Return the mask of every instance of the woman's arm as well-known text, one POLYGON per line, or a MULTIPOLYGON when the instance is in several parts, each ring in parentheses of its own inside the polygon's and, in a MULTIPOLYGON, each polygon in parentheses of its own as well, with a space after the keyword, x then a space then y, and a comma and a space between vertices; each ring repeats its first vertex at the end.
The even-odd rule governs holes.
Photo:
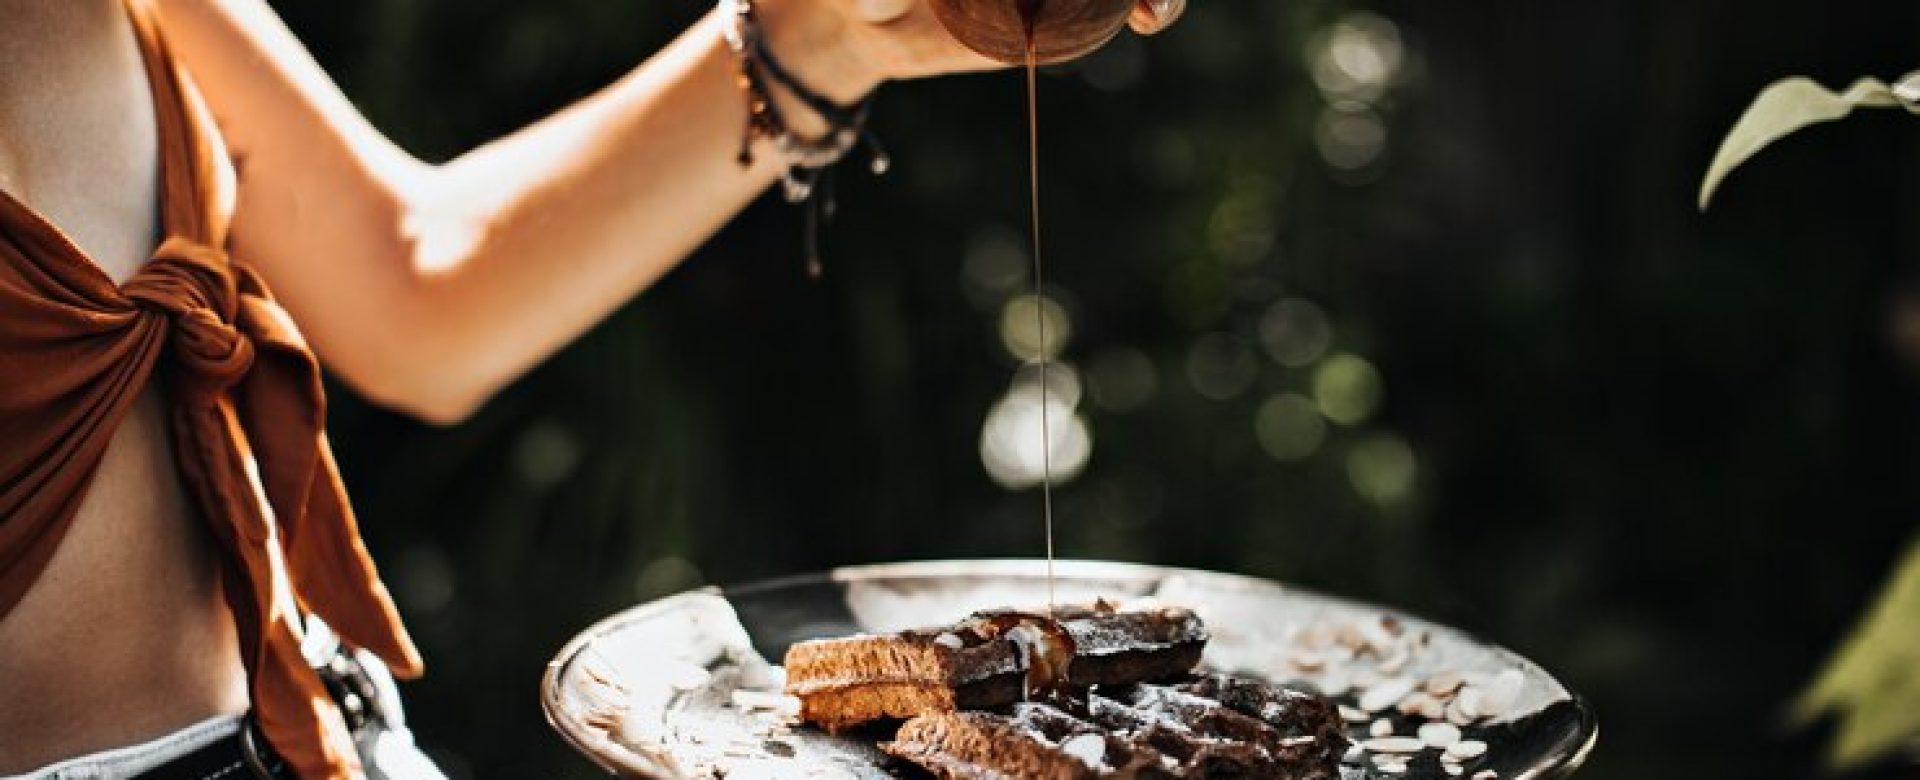
MULTIPOLYGON (((711 13, 660 53, 608 88, 530 127, 439 166, 422 163, 391 143, 363 118, 262 0, 160 0, 162 21, 173 49, 201 87, 236 162, 238 190, 231 242, 235 255, 260 268, 330 368, 374 399, 434 421, 454 421, 669 270, 768 186, 781 170, 776 152, 762 148, 746 170, 734 159, 746 116, 734 58, 721 37, 722 16, 711 13)), ((837 100, 851 101, 884 79, 988 66, 951 42, 919 0, 758 0, 756 6, 771 46, 803 80, 837 100)))

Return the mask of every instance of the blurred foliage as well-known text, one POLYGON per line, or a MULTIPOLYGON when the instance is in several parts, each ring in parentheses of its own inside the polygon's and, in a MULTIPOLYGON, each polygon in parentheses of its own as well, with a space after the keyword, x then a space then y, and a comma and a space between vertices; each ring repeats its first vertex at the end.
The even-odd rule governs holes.
POLYGON ((1915 545, 1875 606, 1798 705, 1802 716, 1809 719, 1836 710, 1843 719, 1829 755, 1839 766, 1856 766, 1920 741, 1920 663, 1920 544, 1915 545))
MULTIPOLYGON (((1916 545, 1901 565, 1874 607, 1798 703, 1799 717, 1809 721, 1826 714, 1839 714, 1841 721, 1828 753, 1835 767, 1856 767, 1920 742, 1920 545, 1916 545)), ((1900 108, 1920 114, 1920 71, 1903 77, 1892 86, 1872 78, 1858 78, 1844 93, 1836 94, 1801 76, 1776 81, 1761 92, 1724 139, 1702 182, 1699 203, 1703 210, 1723 177, 1765 146, 1810 125, 1840 119, 1859 107, 1900 108)))
MULTIPOLYGON (((1477 4, 1214 1, 1154 41, 1123 38, 1084 63, 1048 71, 1040 88, 1050 299, 1072 328, 1060 355, 1086 386, 1076 409, 1092 441, 1084 471, 1056 494, 1062 554, 1237 570, 1405 607, 1493 638, 1541 661, 1593 701, 1606 727, 1586 777, 1806 776, 1818 770, 1819 739, 1786 726, 1792 696, 1891 567, 1920 507, 1920 284, 1915 284, 1916 139, 1873 116, 1777 145, 1702 217, 1693 210, 1693 177, 1752 90, 1788 66, 1822 78, 1892 71, 1909 60, 1920 9, 1905 3, 1839 17, 1817 1, 1553 4, 1513 0, 1477 4)), ((335 392, 331 428, 368 535, 430 663, 408 695, 420 739, 456 777, 592 777, 541 720, 534 691, 544 661, 574 633, 612 610, 685 587, 891 559, 1037 554, 1039 496, 998 486, 982 465, 982 427, 1018 368, 1001 327, 1010 298, 1024 291, 1024 128, 1020 79, 1002 73, 888 86, 874 121, 897 158, 890 176, 844 175, 822 281, 805 279, 797 213, 771 200, 753 207, 684 266, 455 429, 430 429, 335 392)), ((702 2, 286 0, 275 5, 370 118, 416 154, 441 160, 537 118, 624 73, 706 9, 702 2)))

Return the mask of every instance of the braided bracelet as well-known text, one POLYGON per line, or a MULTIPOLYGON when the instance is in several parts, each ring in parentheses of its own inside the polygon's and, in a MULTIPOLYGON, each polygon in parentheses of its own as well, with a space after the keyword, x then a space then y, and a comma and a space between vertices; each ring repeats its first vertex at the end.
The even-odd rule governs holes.
POLYGON ((791 203, 809 202, 806 226, 809 274, 817 276, 820 271, 817 235, 820 221, 831 218, 834 207, 832 170, 854 147, 864 141, 872 152, 869 168, 874 175, 885 174, 892 162, 867 126, 873 98, 868 97, 849 107, 841 106, 804 85, 772 55, 755 17, 753 0, 719 0, 730 16, 723 35, 740 62, 737 82, 747 103, 748 115, 736 161, 744 168, 753 164, 753 142, 766 138, 787 165, 781 179, 783 195, 791 203), (828 126, 820 138, 808 139, 792 131, 767 88, 769 78, 794 95, 800 103, 818 115, 828 126))

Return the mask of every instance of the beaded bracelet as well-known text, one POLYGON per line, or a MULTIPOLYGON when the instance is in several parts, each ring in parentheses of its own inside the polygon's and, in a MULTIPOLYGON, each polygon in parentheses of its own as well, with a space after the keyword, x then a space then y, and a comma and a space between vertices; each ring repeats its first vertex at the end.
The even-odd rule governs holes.
POLYGON ((849 107, 842 107, 804 85, 774 57, 766 43, 754 13, 753 0, 720 0, 731 22, 724 28, 724 37, 739 61, 738 84, 747 103, 748 115, 736 161, 745 168, 754 162, 752 147, 756 140, 767 139, 787 165, 781 179, 783 195, 789 203, 809 203, 806 219, 807 271, 817 277, 821 269, 817 241, 819 222, 831 218, 834 208, 832 173, 837 163, 864 140, 871 152, 870 171, 879 176, 890 168, 891 160, 867 126, 873 100, 870 96, 849 107), (817 139, 805 138, 792 131, 767 88, 768 79, 778 83, 827 124, 827 131, 817 139))

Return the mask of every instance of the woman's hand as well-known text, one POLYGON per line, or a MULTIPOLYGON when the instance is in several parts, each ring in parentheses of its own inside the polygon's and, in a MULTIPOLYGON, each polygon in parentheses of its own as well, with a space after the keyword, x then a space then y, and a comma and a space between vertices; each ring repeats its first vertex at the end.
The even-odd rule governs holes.
MULTIPOLYGON (((757 0, 756 8, 775 54, 790 65, 800 79, 827 96, 846 102, 860 97, 883 81, 994 69, 1005 66, 964 47, 940 25, 927 0, 757 0)), ((1185 10, 1186 0, 1137 0, 1127 22, 1134 31, 1143 35, 1157 33, 1173 23, 1185 10)))
POLYGON ((1137 0, 1129 19, 1129 25, 1137 33, 1144 35, 1156 34, 1176 21, 1183 13, 1186 6, 1186 0, 1137 0))

